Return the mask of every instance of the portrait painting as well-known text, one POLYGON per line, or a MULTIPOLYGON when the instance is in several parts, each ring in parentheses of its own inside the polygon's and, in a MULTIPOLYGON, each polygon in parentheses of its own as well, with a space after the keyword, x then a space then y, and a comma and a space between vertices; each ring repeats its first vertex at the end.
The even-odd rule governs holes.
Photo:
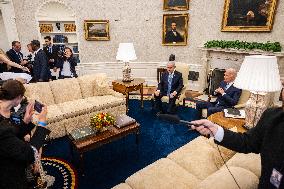
POLYGON ((165 45, 171 46, 176 46, 187 45, 188 31, 188 14, 164 14, 163 17, 163 27, 162 44, 165 45))
POLYGON ((246 32, 267 31, 271 31, 272 29, 277 0, 225 0, 222 24, 222 31, 242 31, 246 32))
POLYGON ((110 40, 109 31, 109 21, 107 20, 85 20, 84 22, 85 38, 86 40, 90 40, 101 41, 110 40))
POLYGON ((189 0, 164 0, 163 7, 164 10, 169 10, 167 11, 174 10, 189 10, 189 0))

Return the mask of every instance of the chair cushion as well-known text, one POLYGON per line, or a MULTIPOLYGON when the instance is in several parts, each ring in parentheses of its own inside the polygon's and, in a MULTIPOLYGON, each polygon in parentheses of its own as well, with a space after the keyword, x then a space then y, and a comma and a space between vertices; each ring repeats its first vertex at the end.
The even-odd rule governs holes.
POLYGON ((56 122, 61 120, 65 118, 64 116, 65 116, 64 114, 57 105, 50 105, 46 108, 48 109, 47 118, 48 123, 56 122))
POLYGON ((82 99, 82 96, 80 86, 78 80, 75 78, 69 78, 67 79, 63 79, 57 80, 50 82, 50 86, 54 96, 55 103, 57 104, 69 101, 80 99, 82 99))
MULTIPOLYGON (((238 188, 233 178, 228 171, 226 168, 219 170, 211 175, 209 176, 198 185, 197 189, 238 189, 238 188)), ((259 180, 256 175, 249 171, 245 169, 238 167, 229 167, 229 169, 232 173, 238 184, 242 189, 257 189, 259 180)))
POLYGON ((167 158, 171 159, 186 170, 200 179, 204 179, 211 174, 218 170, 218 167, 215 162, 216 160, 220 161, 222 161, 217 158, 221 158, 218 151, 210 145, 208 139, 204 137, 197 137, 197 138, 193 140, 189 143, 169 154, 167 158))
MULTIPOLYGON (((209 140, 209 144, 214 148, 219 151, 219 149, 223 158, 221 158, 220 157, 220 153, 219 156, 214 157, 214 161, 218 167, 224 166, 223 165, 224 163, 223 159, 225 160, 225 163, 226 162, 236 154, 236 152, 227 148, 224 147, 220 145, 217 145, 214 141, 213 137, 212 136, 209 140)), ((232 131, 234 132, 237 132, 237 127, 233 127, 233 128, 228 129, 232 131)))
POLYGON ((252 172, 259 178, 260 178, 261 172, 261 162, 260 155, 258 154, 251 153, 249 154, 237 153, 226 163, 228 166, 241 167, 248 170, 252 172))
POLYGON ((55 104, 54 97, 50 85, 49 87, 49 82, 39 82, 37 83, 25 84, 26 92, 25 91, 25 96, 27 96, 28 100, 31 101, 37 100, 42 103, 46 105, 51 105, 55 104))
POLYGON ((242 90, 242 92, 238 102, 238 106, 240 104, 244 104, 248 101, 250 94, 250 92, 246 90, 242 90))
POLYGON ((138 189, 158 189, 156 188, 169 189, 177 188, 180 189, 190 189, 194 187, 201 181, 171 160, 166 158, 162 158, 139 171, 135 173, 131 176, 126 179, 126 183, 133 188, 138 189))
POLYGON ((112 189, 132 189, 129 185, 125 183, 120 183, 122 184, 119 184, 113 187, 112 189))
MULTIPOLYGON (((65 102, 58 104, 57 105, 61 111, 62 111, 66 118, 77 116, 84 114, 87 114, 96 111, 103 111, 104 109, 117 106, 121 104, 125 104, 124 99, 122 98, 117 97, 109 95, 105 96, 101 96, 91 97, 85 99, 81 99, 65 102)), ((110 112, 109 112, 107 113, 112 113, 110 112)))

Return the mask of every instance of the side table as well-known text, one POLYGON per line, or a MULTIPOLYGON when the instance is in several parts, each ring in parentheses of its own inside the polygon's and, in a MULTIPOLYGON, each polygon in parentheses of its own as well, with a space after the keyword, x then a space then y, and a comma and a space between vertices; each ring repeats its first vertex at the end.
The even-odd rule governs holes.
POLYGON ((143 84, 145 81, 144 79, 138 78, 134 78, 134 80, 133 81, 125 82, 121 80, 123 79, 114 80, 112 83, 113 87, 113 91, 114 90, 125 95, 126 95, 126 113, 128 113, 128 109, 129 105, 128 106, 129 98, 129 92, 140 90, 141 98, 141 108, 143 108, 143 84))
POLYGON ((237 127, 237 131, 242 133, 248 131, 243 127, 245 124, 245 119, 241 119, 229 118, 224 117, 224 113, 222 112, 218 112, 209 116, 207 119, 227 129, 229 129, 233 127, 237 127))

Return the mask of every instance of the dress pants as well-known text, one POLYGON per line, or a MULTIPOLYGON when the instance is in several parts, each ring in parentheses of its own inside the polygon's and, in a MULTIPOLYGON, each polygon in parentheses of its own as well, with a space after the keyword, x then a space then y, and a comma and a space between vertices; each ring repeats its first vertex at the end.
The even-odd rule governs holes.
MULTIPOLYGON (((171 98, 169 98, 169 101, 167 109, 167 113, 174 113, 175 103, 177 98, 177 94, 175 97, 171 98)), ((155 106, 158 110, 159 111, 163 111, 162 107, 162 103, 161 99, 163 96, 167 96, 163 94, 161 94, 158 96, 154 95, 155 99, 155 106)))
POLYGON ((196 108, 199 112, 200 117, 201 117, 202 111, 202 109, 207 109, 207 116, 209 116, 214 113, 222 111, 222 110, 226 108, 222 106, 218 106, 217 104, 209 102, 199 101, 197 102, 196 103, 196 108))

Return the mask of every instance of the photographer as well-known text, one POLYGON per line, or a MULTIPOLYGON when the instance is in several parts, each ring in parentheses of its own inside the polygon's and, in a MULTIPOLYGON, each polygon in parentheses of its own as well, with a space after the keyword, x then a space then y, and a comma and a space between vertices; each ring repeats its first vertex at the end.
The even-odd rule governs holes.
MULTIPOLYGON (((16 80, 6 80, 0 89, 0 168, 1 172, 0 177, 0 188, 27 189, 27 184, 25 170, 30 164, 32 164, 39 159, 38 151, 42 146, 45 141, 46 136, 49 134, 49 130, 45 129, 47 110, 44 106, 42 110, 37 116, 38 122, 38 126, 29 144, 23 141, 23 137, 30 132, 36 126, 31 121, 33 116, 34 108, 34 103, 28 103, 23 119, 12 114, 11 113, 12 108, 18 106, 22 101, 25 89, 22 83, 16 80)), ((35 170, 39 165, 34 164, 35 170)))
POLYGON ((57 72, 58 67, 60 69, 59 74, 59 79, 69 78, 76 77, 77 77, 76 71, 75 68, 77 66, 77 62, 75 57, 73 57, 73 53, 71 49, 69 47, 65 47, 64 52, 64 54, 62 58, 61 56, 55 65, 54 70, 54 72, 57 72))

